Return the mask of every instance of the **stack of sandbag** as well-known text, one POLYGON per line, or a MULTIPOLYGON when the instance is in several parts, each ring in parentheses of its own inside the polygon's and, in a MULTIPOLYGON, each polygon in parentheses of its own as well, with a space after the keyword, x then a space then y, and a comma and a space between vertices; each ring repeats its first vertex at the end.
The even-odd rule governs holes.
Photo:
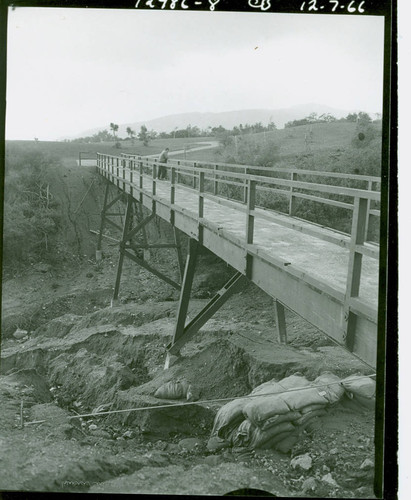
POLYGON ((170 381, 164 384, 158 388, 154 394, 155 398, 166 399, 174 399, 172 400, 180 399, 186 399, 190 388, 190 384, 185 380, 178 380, 174 381, 170 381))
POLYGON ((376 386, 376 382, 372 378, 362 375, 352 375, 342 380, 341 384, 345 390, 348 397, 363 406, 367 408, 373 409, 375 406, 376 386))
POLYGON ((300 432, 310 424, 314 418, 324 415, 327 406, 337 403, 344 394, 344 390, 340 384, 340 379, 331 373, 326 372, 310 383, 306 378, 298 374, 285 378, 278 382, 273 380, 260 385, 254 389, 248 397, 235 400, 222 407, 217 414, 212 434, 228 441, 235 447, 264 448, 273 448, 286 452, 296 443, 300 432))

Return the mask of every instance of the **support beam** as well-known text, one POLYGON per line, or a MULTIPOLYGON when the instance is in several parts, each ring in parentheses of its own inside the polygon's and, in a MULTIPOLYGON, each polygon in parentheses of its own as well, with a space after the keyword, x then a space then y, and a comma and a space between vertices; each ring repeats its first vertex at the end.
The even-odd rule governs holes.
POLYGON ((117 270, 116 280, 113 294, 112 305, 118 300, 119 289, 121 277, 124 258, 125 252, 125 245, 128 239, 129 226, 131 219, 133 211, 133 201, 131 197, 128 197, 127 202, 127 206, 125 220, 123 230, 122 238, 120 242, 119 255, 117 270))
POLYGON ((143 260, 132 254, 126 249, 123 252, 125 257, 126 256, 153 274, 173 287, 178 290, 181 290, 181 286, 173 280, 164 274, 153 267, 143 260))
POLYGON ((282 303, 277 300, 274 300, 274 309, 275 313, 276 325, 279 343, 283 344, 287 344, 287 340, 286 323, 285 318, 284 307, 282 303))
POLYGON ((358 248, 364 245, 366 239, 367 223, 369 206, 367 199, 360 198, 356 198, 354 202, 354 208, 352 224, 348 270, 344 308, 344 323, 345 321, 343 336, 347 348, 352 351, 354 346, 355 340, 357 321, 355 313, 351 309, 351 299, 359 297, 362 262, 362 253, 358 252, 358 248))
POLYGON ((179 334, 168 347, 168 354, 177 354, 181 348, 194 334, 198 332, 201 328, 222 306, 231 296, 242 288, 246 281, 245 276, 238 271, 226 284, 196 316, 188 325, 182 328, 180 323, 179 328, 179 334))
POLYGON ((110 185, 110 181, 107 181, 106 186, 104 198, 103 208, 102 208, 100 225, 98 241, 97 242, 97 251, 101 253, 101 248, 103 232, 104 228, 105 216, 107 208, 107 202, 110 185))
MULTIPOLYGON (((199 250, 199 245, 197 241, 191 238, 190 237, 188 244, 188 252, 184 272, 183 281, 181 289, 180 297, 175 328, 172 343, 173 344, 184 334, 184 330, 192 286, 199 250)), ((170 355, 168 351, 166 358, 164 369, 168 369, 170 365, 170 355)))
POLYGON ((181 280, 183 280, 184 274, 184 266, 183 257, 181 249, 181 244, 178 229, 174 226, 173 225, 174 241, 176 247, 178 263, 181 280))

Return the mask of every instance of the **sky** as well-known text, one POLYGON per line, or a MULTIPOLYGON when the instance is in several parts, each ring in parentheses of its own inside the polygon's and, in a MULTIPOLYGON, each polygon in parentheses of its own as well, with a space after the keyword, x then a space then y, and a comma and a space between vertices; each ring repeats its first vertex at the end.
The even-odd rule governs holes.
POLYGON ((383 68, 383 18, 368 16, 299 15, 267 13, 159 11, 47 8, 19 8, 9 9, 7 45, 6 139, 53 140, 74 135, 94 127, 108 128, 111 121, 120 124, 149 120, 167 115, 189 112, 217 112, 259 108, 280 109, 300 104, 317 103, 345 110, 363 110, 371 113, 382 112, 383 68))

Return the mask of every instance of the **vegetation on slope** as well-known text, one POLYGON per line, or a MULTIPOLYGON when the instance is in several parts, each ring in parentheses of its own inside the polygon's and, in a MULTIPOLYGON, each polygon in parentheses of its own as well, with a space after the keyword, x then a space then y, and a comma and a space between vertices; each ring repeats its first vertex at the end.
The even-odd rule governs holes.
POLYGON ((16 151, 12 156, 8 156, 5 174, 4 207, 3 259, 5 264, 14 264, 20 261, 26 261, 30 258, 36 259, 49 257, 53 254, 54 238, 59 228, 60 216, 59 207, 50 189, 48 178, 48 172, 56 165, 57 160, 34 148, 25 150, 16 151))

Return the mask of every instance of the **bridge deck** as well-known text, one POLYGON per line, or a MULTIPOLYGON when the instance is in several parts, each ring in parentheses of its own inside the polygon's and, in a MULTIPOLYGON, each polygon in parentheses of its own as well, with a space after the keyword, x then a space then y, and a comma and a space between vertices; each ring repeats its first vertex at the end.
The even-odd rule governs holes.
MULTIPOLYGON (((267 220, 267 210, 259 208, 251 210, 240 203, 224 203, 217 197, 210 196, 202 191, 174 182, 154 180, 152 176, 143 173, 141 165, 140 171, 123 167, 119 169, 100 161, 97 170, 120 189, 131 195, 149 209, 154 209, 156 214, 202 244, 250 279, 266 292, 353 352, 369 364, 375 367, 377 339, 378 259, 372 257, 364 251, 368 248, 375 257, 378 246, 370 243, 358 242, 354 253, 351 236, 285 215, 276 214, 276 220, 267 220), (352 256, 361 253, 360 272, 361 280, 358 293, 349 294, 350 266, 354 266, 352 256), (251 213, 253 217, 252 243, 247 242, 251 213), (353 332, 349 336, 349 320, 353 317, 353 332), (308 234, 315 227, 316 235, 308 234), (338 245, 326 240, 339 241, 338 245)), ((364 191, 358 190, 358 197, 366 196, 364 191)))
MULTIPOLYGON (((254 225, 254 245, 262 249, 271 255, 285 260, 290 265, 322 281, 331 287, 344 293, 346 289, 349 249, 341 247, 319 238, 268 220, 263 217, 263 210, 257 210, 254 225)), ((239 238, 245 240, 246 214, 238 209, 223 206, 206 198, 204 202, 204 218, 239 238)), ((363 256, 360 291, 359 297, 371 307, 377 307, 378 295, 378 261, 370 257, 363 256)), ((196 214, 198 207, 198 193, 190 188, 176 186, 175 203, 180 207, 196 214)), ((157 195, 164 199, 169 199, 170 183, 166 181, 157 182, 157 195)), ((291 219, 296 227, 310 226, 314 224, 284 215, 276 214, 285 221, 291 219)), ((319 233, 333 235, 338 234, 339 238, 349 241, 349 237, 325 227, 316 227, 319 233)), ((149 183, 151 179, 147 176, 145 181, 149 183)))

